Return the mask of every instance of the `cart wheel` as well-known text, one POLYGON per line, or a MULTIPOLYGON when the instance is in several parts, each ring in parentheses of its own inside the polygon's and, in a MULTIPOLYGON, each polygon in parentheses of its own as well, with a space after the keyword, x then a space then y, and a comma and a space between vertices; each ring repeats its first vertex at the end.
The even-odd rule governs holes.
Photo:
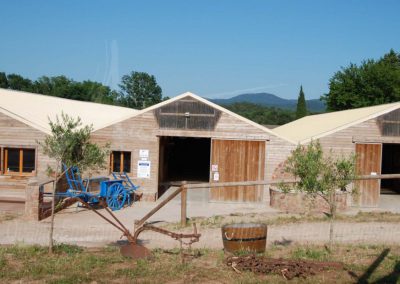
POLYGON ((110 186, 107 192, 107 196, 106 199, 108 207, 113 211, 121 209, 124 205, 128 198, 127 193, 123 185, 118 183, 117 183, 110 186))

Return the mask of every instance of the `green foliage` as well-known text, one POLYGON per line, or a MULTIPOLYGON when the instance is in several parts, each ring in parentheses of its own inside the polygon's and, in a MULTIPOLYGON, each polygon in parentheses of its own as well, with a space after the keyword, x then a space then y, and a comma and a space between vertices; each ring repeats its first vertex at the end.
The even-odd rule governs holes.
POLYGON ((307 259, 312 260, 325 261, 329 259, 329 253, 324 249, 308 247, 297 247, 292 253, 292 257, 296 259, 307 259))
POLYGON ((30 92, 34 91, 33 84, 31 80, 23 77, 19 75, 15 74, 8 74, 7 77, 8 88, 15 90, 30 92))
POLYGON ((305 146, 300 144, 292 153, 289 157, 286 164, 285 171, 291 173, 295 178, 299 178, 299 181, 296 186, 297 190, 308 192, 306 193, 314 194, 321 190, 321 179, 320 181, 321 172, 324 166, 323 151, 321 146, 319 142, 312 141, 312 142, 305 146))
POLYGON ((34 81, 23 77, 17 74, 7 74, 0 71, 0 88, 24 91, 64 98, 83 101, 87 101, 106 104, 119 105, 130 107, 141 108, 146 107, 161 101, 161 89, 156 82, 155 77, 142 72, 133 72, 129 75, 124 76, 121 85, 123 92, 119 93, 100 83, 88 80, 81 82, 75 81, 62 75, 53 77, 43 76, 34 81), (138 102, 138 106, 131 102, 138 102))
POLYGON ((150 106, 158 103, 162 101, 162 91, 161 87, 157 83, 155 77, 144 72, 139 72, 133 71, 128 75, 124 75, 122 78, 121 84, 119 85, 122 91, 120 92, 121 100, 125 106, 138 109, 143 109, 150 106))
POLYGON ((298 98, 296 110, 296 119, 303 118, 301 117, 307 116, 308 112, 307 109, 305 97, 302 86, 301 85, 298 98))
POLYGON ((236 103, 229 105, 224 105, 222 106, 232 111, 257 123, 264 125, 282 125, 289 122, 293 121, 295 118, 295 114, 293 111, 276 108, 272 107, 268 107, 251 103, 242 102, 240 103, 236 103))
POLYGON ((5 72, 0 72, 0 88, 2 88, 7 89, 8 87, 8 83, 7 76, 5 72))
POLYGON ((68 166, 78 166, 82 172, 87 169, 96 169, 103 168, 108 154, 108 147, 102 148, 97 145, 90 142, 90 137, 93 127, 91 126, 83 126, 80 118, 75 119, 63 113, 61 115, 61 119, 57 116, 55 122, 50 121, 51 135, 46 136, 44 142, 39 142, 45 154, 52 158, 55 158, 58 162, 62 162, 68 166))
MULTIPOLYGON (((355 159, 354 155, 347 157, 343 156, 339 157, 334 157, 332 152, 325 157, 319 141, 312 141, 306 146, 299 145, 292 153, 287 162, 285 170, 300 179, 296 186, 299 191, 304 192, 309 196, 313 197, 320 196, 326 201, 329 207, 330 229, 330 248, 333 244, 333 221, 336 216, 336 211, 337 205, 336 194, 338 189, 345 191, 347 190, 347 185, 351 183, 355 177, 355 159)), ((356 194, 356 191, 351 192, 356 194)))
POLYGON ((400 100, 400 55, 393 50, 389 50, 391 51, 378 60, 367 60, 362 62, 360 66, 352 63, 347 67, 342 69, 334 74, 329 83, 329 93, 320 98, 326 102, 328 110, 341 110, 376 105, 386 103, 395 102, 400 100))
POLYGON ((350 184, 355 177, 355 156, 351 155, 347 157, 343 156, 337 157, 335 158, 332 153, 325 157, 319 141, 311 141, 307 146, 299 145, 291 154, 287 161, 285 171, 300 179, 299 180, 296 186, 297 189, 311 195, 319 194, 325 197, 338 189, 345 190, 347 185, 350 184))

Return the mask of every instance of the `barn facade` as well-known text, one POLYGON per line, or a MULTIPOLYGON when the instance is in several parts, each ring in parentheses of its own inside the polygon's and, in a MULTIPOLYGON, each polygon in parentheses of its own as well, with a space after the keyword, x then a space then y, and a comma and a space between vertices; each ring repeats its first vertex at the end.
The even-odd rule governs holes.
MULTIPOLYGON (((331 150, 338 155, 352 153, 357 154, 357 170, 360 175, 400 173, 400 103, 389 104, 324 114, 309 116, 271 130, 227 110, 192 93, 186 93, 140 111, 127 108, 69 100, 22 92, 0 89, 0 200, 6 196, 24 195, 28 181, 47 179, 47 166, 54 166, 55 162, 43 154, 37 143, 50 134, 49 119, 53 120, 63 112, 72 117, 80 117, 84 125, 93 124, 92 141, 102 145, 109 144, 111 152, 105 170, 98 175, 109 176, 113 172, 126 172, 143 192, 143 199, 151 201, 157 200, 171 184, 183 181, 194 182, 228 182, 233 181, 276 180, 282 178, 282 166, 292 150, 299 144, 306 144, 318 138, 325 150, 331 150)), ((209 200, 220 202, 267 202, 269 198, 268 186, 213 188, 209 190, 209 200)), ((398 188, 399 180, 380 180, 359 181, 358 186, 361 192, 361 205, 367 207, 377 207, 382 194, 400 195, 398 188)))
POLYGON ((63 113, 75 118, 80 117, 83 125, 92 125, 95 130, 100 128, 104 125, 121 120, 137 112, 136 110, 125 108, 99 104, 76 101, 29 93, 4 89, 0 89, 0 201, 23 202, 25 197, 25 190, 28 182, 35 180, 44 180, 49 179, 47 173, 48 166, 54 168, 55 162, 44 154, 39 146, 38 142, 42 142, 51 131, 49 125, 49 118, 53 121, 63 113))
MULTIPOLYGON (((128 165, 124 170, 130 173, 138 184, 144 189, 144 195, 147 200, 155 200, 161 196, 171 182, 178 182, 182 181, 197 182, 251 181, 256 180, 270 179, 273 173, 273 169, 287 157, 293 147, 293 143, 275 134, 268 129, 191 93, 186 93, 143 110, 122 121, 108 126, 93 132, 92 137, 94 141, 100 144, 111 143, 112 157, 111 164, 120 169, 124 166, 125 160, 128 165)), ((268 199, 268 187, 260 186, 239 187, 211 189, 209 197, 210 201, 237 202, 261 202, 268 199)))
MULTIPOLYGON (((361 175, 389 174, 400 173, 400 103, 392 103, 381 105, 335 112, 318 115, 308 116, 274 129, 274 132, 291 140, 298 144, 306 144, 313 140, 319 140, 324 150, 328 151, 332 150, 334 154, 338 155, 356 153, 356 165, 357 173, 361 175)), ((380 200, 383 195, 393 197, 400 196, 400 179, 390 179, 378 180, 366 180, 357 182, 357 187, 360 191, 360 198, 359 202, 362 207, 379 207, 380 200)))
MULTIPOLYGON (((50 131, 48 119, 53 120, 63 112, 72 117, 80 117, 84 125, 93 124, 92 141, 101 145, 110 144, 111 152, 107 167, 100 175, 108 176, 114 171, 127 172, 134 182, 140 186, 145 200, 155 200, 161 196, 171 182, 245 181, 271 179, 275 166, 285 160, 294 144, 266 128, 191 93, 186 93, 141 111, 125 108, 85 102, 81 102, 10 90, 0 90, 0 151, 1 155, 0 196, 23 194, 28 181, 46 179, 48 166, 54 166, 54 162, 42 153, 38 144, 50 131)), ((268 200, 268 189, 263 186, 210 189, 209 199, 213 201, 240 202, 260 202, 268 200)))

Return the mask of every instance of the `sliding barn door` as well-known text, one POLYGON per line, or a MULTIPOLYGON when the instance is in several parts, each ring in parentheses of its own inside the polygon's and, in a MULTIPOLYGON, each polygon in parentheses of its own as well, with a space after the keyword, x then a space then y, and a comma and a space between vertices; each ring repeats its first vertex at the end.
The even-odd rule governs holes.
MULTIPOLYGON (((381 166, 382 148, 382 144, 356 144, 356 151, 357 159, 356 164, 357 174, 362 175, 381 174, 381 166)), ((360 205, 366 207, 377 207, 379 202, 380 192, 380 179, 374 180, 360 180, 355 183, 360 193, 360 205)))
MULTIPOLYGON (((264 179, 265 161, 265 141, 226 140, 212 140, 211 169, 210 182, 256 181, 264 179)), ((210 198, 212 201, 239 202, 261 202, 263 194, 263 186, 247 186, 229 187, 211 188, 210 198)))

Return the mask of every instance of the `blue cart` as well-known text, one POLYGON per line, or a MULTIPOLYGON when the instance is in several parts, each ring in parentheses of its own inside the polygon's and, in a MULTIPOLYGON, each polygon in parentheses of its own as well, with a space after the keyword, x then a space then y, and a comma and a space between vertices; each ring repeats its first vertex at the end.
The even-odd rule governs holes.
POLYGON ((100 182, 100 192, 92 192, 88 191, 88 186, 89 180, 86 181, 86 187, 85 185, 78 168, 75 166, 68 168, 64 164, 63 166, 68 184, 68 188, 65 192, 57 193, 57 196, 63 197, 78 198, 91 205, 98 203, 102 201, 106 203, 109 208, 114 211, 122 209, 126 204, 131 205, 130 197, 133 192, 139 188, 130 181, 131 185, 125 185, 127 180, 121 179, 108 180, 100 182))

